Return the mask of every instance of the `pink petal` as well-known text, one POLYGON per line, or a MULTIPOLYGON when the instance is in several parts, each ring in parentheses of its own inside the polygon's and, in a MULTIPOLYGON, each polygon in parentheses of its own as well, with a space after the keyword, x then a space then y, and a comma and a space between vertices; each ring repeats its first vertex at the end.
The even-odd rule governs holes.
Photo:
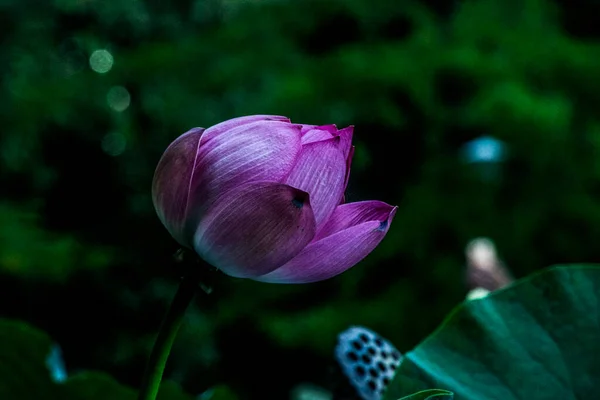
POLYGON ((336 125, 331 124, 331 125, 318 126, 308 125, 303 125, 301 132, 302 136, 302 143, 303 145, 314 142, 319 141, 330 139, 333 137, 337 136, 338 129, 337 129, 336 125))
MULTIPOLYGON (((303 145, 310 143, 332 139, 330 138, 339 136, 340 140, 339 147, 346 159, 346 174, 344 184, 344 191, 346 190, 348 183, 352 158, 354 153, 354 146, 352 146, 353 126, 349 126, 340 130, 337 129, 336 125, 315 126, 309 125, 303 125, 301 132, 302 136, 301 140, 303 145)), ((339 204, 344 203, 344 196, 342 192, 342 196, 339 204)))
POLYGON ((315 129, 330 132, 333 136, 338 130, 335 124, 330 124, 328 125, 302 125, 301 133, 303 135, 315 129))
POLYGON ((210 209, 202 220, 194 237, 194 248, 201 257, 227 274, 236 277, 254 277, 271 272, 297 255, 313 238, 316 230, 313 213, 307 193, 284 184, 265 182, 254 182, 243 185, 232 190, 210 209))
POLYGON ((255 122, 262 121, 277 121, 290 123, 289 118, 283 116, 267 115, 252 115, 250 116, 246 116, 230 119, 210 127, 206 129, 205 137, 204 135, 203 139, 203 143, 209 141, 213 138, 227 131, 237 127, 255 122))
POLYGON ((195 223, 206 210, 212 206, 219 196, 238 186, 248 182, 266 181, 273 182, 283 181, 292 169, 300 153, 300 126, 280 121, 261 121, 244 124, 221 133, 208 141, 202 140, 199 148, 193 178, 190 186, 189 211, 191 224, 195 223))
POLYGON ((338 206, 333 214, 318 232, 313 241, 317 241, 327 237, 351 227, 356 226, 362 223, 376 221, 382 222, 392 218, 395 213, 396 207, 390 205, 384 202, 376 200, 365 201, 349 203, 338 206))
POLYGON ((351 169, 351 165, 355 149, 355 147, 351 145, 348 155, 346 159, 346 174, 344 182, 344 191, 345 191, 347 187, 349 182, 349 178, 351 169))
POLYGON ((340 141, 338 137, 324 141, 315 142, 304 145, 293 169, 285 181, 289 185, 310 193, 311 203, 314 213, 317 227, 327 220, 339 202, 344 190, 344 183, 346 172, 346 161, 339 147, 340 141))
POLYGON ((265 275, 253 279, 264 282, 277 283, 308 283, 328 279, 345 271, 366 257, 381 242, 388 230, 397 208, 378 201, 364 201, 366 202, 351 203, 338 206, 331 218, 311 243, 307 246, 295 257, 281 267, 265 275))
POLYGON ((191 243, 186 240, 183 230, 186 217, 185 212, 188 199, 188 188, 193 169, 194 161, 198 144, 204 131, 204 128, 194 128, 177 138, 164 152, 155 171, 152 187, 152 195, 154 206, 161 221, 176 240, 184 246, 191 247, 191 243))
POLYGON ((344 204, 346 199, 345 197, 345 193, 347 189, 348 186, 351 169, 351 165, 353 157, 355 151, 355 147, 351 145, 348 155, 346 159, 346 173, 344 181, 344 193, 342 193, 342 196, 340 200, 339 204, 344 204))
POLYGON ((353 151, 352 141, 353 135, 354 126, 349 126, 342 129, 337 132, 337 134, 340 138, 340 148, 344 154, 344 158, 348 158, 351 151, 353 151))

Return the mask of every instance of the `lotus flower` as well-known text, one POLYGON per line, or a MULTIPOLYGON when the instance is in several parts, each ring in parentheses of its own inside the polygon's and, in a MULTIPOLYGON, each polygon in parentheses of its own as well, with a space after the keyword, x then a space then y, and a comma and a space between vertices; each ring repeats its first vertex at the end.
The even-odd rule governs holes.
POLYGON ((320 126, 293 124, 286 117, 257 115, 232 119, 208 128, 194 128, 180 136, 166 149, 155 171, 152 190, 153 200, 159 218, 176 241, 193 250, 204 260, 230 276, 276 283, 307 283, 327 279, 341 273, 360 261, 376 247, 388 231, 397 208, 380 201, 367 201, 344 204, 344 192, 347 185, 353 151, 352 140, 353 126, 338 130, 335 125, 320 126))

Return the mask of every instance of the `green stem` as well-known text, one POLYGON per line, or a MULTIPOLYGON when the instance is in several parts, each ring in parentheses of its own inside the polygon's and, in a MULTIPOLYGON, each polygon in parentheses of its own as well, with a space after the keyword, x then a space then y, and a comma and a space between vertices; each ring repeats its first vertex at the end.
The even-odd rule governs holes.
POLYGON ((163 321, 147 364, 142 383, 138 396, 138 400, 155 400, 157 396, 165 367, 171 348, 180 326, 184 315, 187 308, 193 299, 197 291, 199 283, 199 277, 192 275, 183 277, 175 296, 167 313, 163 321))

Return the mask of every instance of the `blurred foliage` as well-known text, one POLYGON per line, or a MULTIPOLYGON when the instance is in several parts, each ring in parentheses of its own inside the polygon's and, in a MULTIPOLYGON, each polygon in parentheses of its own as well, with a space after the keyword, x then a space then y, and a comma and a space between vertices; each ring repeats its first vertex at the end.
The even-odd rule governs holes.
POLYGON ((0 239, 2 243, 0 247, 0 266, 9 273, 27 276, 40 276, 52 280, 62 280, 72 271, 77 268, 106 268, 114 257, 110 248, 100 248, 89 244, 85 245, 81 243, 73 235, 61 235, 46 230, 40 227, 38 214, 32 210, 23 210, 7 204, 0 204, 0 213, 3 223, 0 227, 0 239))
MULTIPOLYGON (((63 382, 57 382, 51 379, 50 371, 45 365, 52 348, 52 341, 47 335, 24 323, 10 320, 0 320, 0 389, 0 397, 4 399, 95 400, 132 400, 136 398, 136 392, 130 388, 120 385, 111 377, 103 373, 93 372, 81 372, 63 382)), ((157 400, 192 400, 190 396, 183 393, 181 389, 176 383, 166 381, 162 384, 157 400)))
POLYGON ((183 131, 245 114, 281 114, 301 123, 355 125, 356 154, 347 199, 377 199, 400 205, 391 229, 383 244, 361 264, 333 280, 304 286, 281 286, 224 278, 207 301, 190 308, 166 374, 194 394, 221 382, 244 398, 285 398, 296 383, 307 380, 328 387, 335 378, 329 374, 336 334, 352 324, 367 325, 392 340, 400 350, 409 349, 426 336, 465 295, 463 247, 473 237, 483 235, 492 238, 515 275, 522 276, 552 263, 600 261, 597 239, 600 233, 600 164, 598 154, 600 142, 600 31, 594 18, 600 10, 597 0, 578 0, 573 2, 474 0, 456 2, 364 0, 314 0, 278 1, 205 0, 100 2, 96 0, 57 0, 41 4, 32 0, 0 1, 0 120, 4 123, 0 138, 0 300, 2 315, 29 321, 49 333, 63 348, 68 369, 96 369, 108 372, 124 384, 136 386, 160 320, 177 282, 170 256, 177 248, 154 214, 149 190, 154 168, 164 148, 183 131), (508 156, 492 179, 486 179, 479 164, 465 163, 460 156, 462 145, 485 134, 505 143, 508 156))

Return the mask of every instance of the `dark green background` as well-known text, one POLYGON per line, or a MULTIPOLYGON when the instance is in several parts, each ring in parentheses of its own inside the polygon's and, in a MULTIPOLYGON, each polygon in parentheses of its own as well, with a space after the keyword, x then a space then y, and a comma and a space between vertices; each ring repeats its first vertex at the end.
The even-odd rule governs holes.
POLYGON ((355 125, 356 152, 347 199, 353 200, 379 199, 400 207, 383 244, 357 267, 330 281, 301 286, 271 285, 222 277, 209 299, 190 308, 166 373, 195 395, 218 383, 230 386, 242 399, 285 398, 296 384, 309 381, 330 389, 335 382, 333 351, 337 334, 352 324, 366 325, 390 340, 404 353, 425 337, 465 295, 464 245, 480 234, 492 238, 517 278, 550 264, 600 261, 600 158, 600 54, 599 1, 488 0, 452 2, 376 0, 194 0, 164 1, 0 0, 0 316, 25 320, 47 332, 62 346, 68 370, 95 369, 108 372, 124 383, 136 387, 160 320, 178 282, 171 258, 177 247, 155 215, 149 194, 153 170, 163 150, 174 138, 193 126, 209 126, 229 118, 250 114, 279 114, 301 123, 355 125), (480 135, 490 135, 506 143, 508 157, 489 179, 489 170, 462 162, 461 146, 480 135), (90 70, 89 57, 97 49, 107 49, 115 59, 112 69, 103 75, 90 70), (113 86, 124 86, 131 96, 130 106, 120 113, 109 106, 106 95, 113 86))

